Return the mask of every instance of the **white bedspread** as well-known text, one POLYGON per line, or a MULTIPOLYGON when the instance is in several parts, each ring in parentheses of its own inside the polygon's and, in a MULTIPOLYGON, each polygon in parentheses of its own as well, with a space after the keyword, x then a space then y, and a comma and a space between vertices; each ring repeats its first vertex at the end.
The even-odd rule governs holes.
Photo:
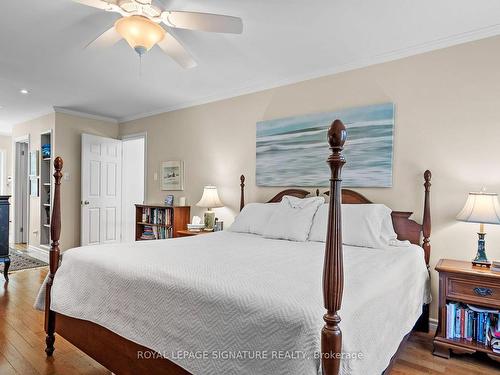
MULTIPOLYGON (((130 340, 159 352, 194 374, 273 374, 294 375, 317 374, 320 370, 320 360, 313 355, 320 351, 320 333, 324 311, 321 287, 324 243, 272 240, 253 235, 228 232, 221 232, 203 236, 126 244, 106 245, 71 249, 64 253, 62 264, 56 274, 52 291, 52 310, 68 316, 92 321, 130 340)), ((409 332, 421 313, 422 304, 426 297, 428 275, 421 248, 417 246, 380 250, 344 246, 345 283, 342 309, 343 353, 361 353, 362 359, 342 359, 342 374, 379 374, 385 369, 403 337, 409 332)))

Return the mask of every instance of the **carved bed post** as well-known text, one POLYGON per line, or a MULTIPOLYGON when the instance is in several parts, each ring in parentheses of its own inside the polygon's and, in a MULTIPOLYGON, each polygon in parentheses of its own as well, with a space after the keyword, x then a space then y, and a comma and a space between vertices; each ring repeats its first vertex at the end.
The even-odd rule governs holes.
POLYGON ((242 174, 240 177, 240 186, 241 190, 240 197, 240 212, 243 208, 245 203, 243 202, 245 201, 244 196, 245 178, 244 174, 243 176, 242 174))
POLYGON ((54 161, 54 167, 55 171, 54 176, 55 179, 53 201, 53 207, 51 221, 51 237, 52 241, 49 258, 49 273, 46 286, 45 307, 45 330, 47 334, 46 339, 46 347, 45 351, 48 356, 52 356, 54 351, 55 333, 55 312, 50 310, 51 290, 54 276, 58 268, 60 255, 59 242, 61 227, 61 212, 60 189, 62 174, 63 161, 61 157, 57 157, 54 161))
POLYGON ((423 236, 423 244, 422 246, 424 250, 426 264, 429 265, 429 261, 431 249, 430 239, 431 231, 431 225, 430 202, 430 196, 431 178, 432 176, 431 171, 427 170, 424 173, 424 185, 425 189, 424 208, 422 228, 423 236))
POLYGON ((346 161, 342 153, 343 148, 347 135, 346 129, 343 123, 337 119, 332 124, 328 132, 328 141, 332 152, 327 161, 331 170, 329 212, 323 274, 323 291, 324 305, 327 311, 323 318, 325 322, 321 335, 322 369, 324 375, 338 375, 340 367, 340 356, 342 344, 342 334, 339 324, 341 320, 338 312, 341 307, 343 288, 343 262, 342 239, 341 212, 341 170, 346 161))

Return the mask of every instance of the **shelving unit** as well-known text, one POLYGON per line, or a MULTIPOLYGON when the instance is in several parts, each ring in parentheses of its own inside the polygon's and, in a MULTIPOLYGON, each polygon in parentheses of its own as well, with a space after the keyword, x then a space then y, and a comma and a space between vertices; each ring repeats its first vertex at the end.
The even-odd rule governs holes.
POLYGON ((40 151, 40 181, 41 185, 40 192, 40 246, 45 249, 50 249, 50 222, 52 211, 52 176, 53 172, 52 163, 53 148, 52 137, 52 131, 50 130, 41 134, 40 139, 40 145, 42 146, 47 144, 50 145, 50 157, 44 156, 42 151, 40 151))
POLYGON ((493 272, 486 268, 479 268, 472 266, 471 262, 457 260, 441 259, 435 267, 439 274, 439 318, 438 327, 434 341, 434 349, 433 354, 444 358, 450 358, 450 351, 458 353, 467 353, 482 352, 492 359, 496 361, 500 362, 500 354, 493 351, 491 347, 475 340, 469 340, 462 338, 448 338, 447 326, 451 322, 448 322, 447 303, 458 303, 464 306, 472 305, 478 308, 488 308, 496 310, 500 310, 500 273, 493 272))
POLYGON ((185 229, 190 219, 190 206, 172 206, 158 205, 136 204, 136 215, 135 219, 136 225, 136 241, 173 238, 173 237, 177 237, 177 231, 185 229), (148 227, 152 229, 155 238, 144 238, 143 234, 148 227))

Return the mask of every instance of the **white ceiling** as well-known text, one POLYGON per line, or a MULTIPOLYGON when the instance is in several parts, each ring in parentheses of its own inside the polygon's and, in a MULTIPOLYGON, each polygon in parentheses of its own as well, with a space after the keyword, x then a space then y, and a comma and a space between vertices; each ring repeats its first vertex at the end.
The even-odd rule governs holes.
POLYGON ((232 35, 176 30, 175 34, 198 61, 198 67, 185 71, 156 48, 143 57, 141 75, 138 57, 124 41, 106 50, 83 50, 86 44, 112 25, 117 15, 84 6, 68 0, 2 0, 0 21, 0 132, 10 132, 12 125, 51 111, 53 106, 114 118, 120 121, 219 99, 426 51, 485 37, 500 34, 500 2, 496 0, 378 0, 169 0, 157 1, 163 8, 209 12, 240 16, 244 22, 243 35, 232 35), (29 96, 18 93, 21 88, 30 89, 29 96))

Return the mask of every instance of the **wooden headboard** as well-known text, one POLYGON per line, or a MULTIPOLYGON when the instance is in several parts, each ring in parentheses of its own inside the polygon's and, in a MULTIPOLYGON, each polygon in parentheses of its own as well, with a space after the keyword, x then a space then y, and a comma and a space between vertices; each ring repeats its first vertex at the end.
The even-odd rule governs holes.
MULTIPOLYGON (((430 240, 431 228, 430 199, 431 173, 428 169, 424 174, 424 210, 422 224, 417 223, 416 221, 410 218, 414 212, 406 211, 392 211, 392 219, 394 228, 399 240, 407 240, 413 244, 420 246, 424 249, 426 265, 430 264, 429 263, 431 249, 430 240)), ((363 195, 353 190, 347 189, 342 189, 342 204, 369 204, 374 203, 363 195)), ((280 202, 284 195, 289 195, 300 198, 304 198, 311 194, 309 191, 301 189, 287 189, 280 192, 270 199, 267 203, 273 203, 280 202)), ((243 174, 240 178, 241 195, 240 206, 240 211, 244 206, 244 196, 245 178, 243 174)), ((321 194, 318 188, 315 193, 317 197, 321 194)), ((329 195, 329 191, 326 191, 322 194, 329 195)))

